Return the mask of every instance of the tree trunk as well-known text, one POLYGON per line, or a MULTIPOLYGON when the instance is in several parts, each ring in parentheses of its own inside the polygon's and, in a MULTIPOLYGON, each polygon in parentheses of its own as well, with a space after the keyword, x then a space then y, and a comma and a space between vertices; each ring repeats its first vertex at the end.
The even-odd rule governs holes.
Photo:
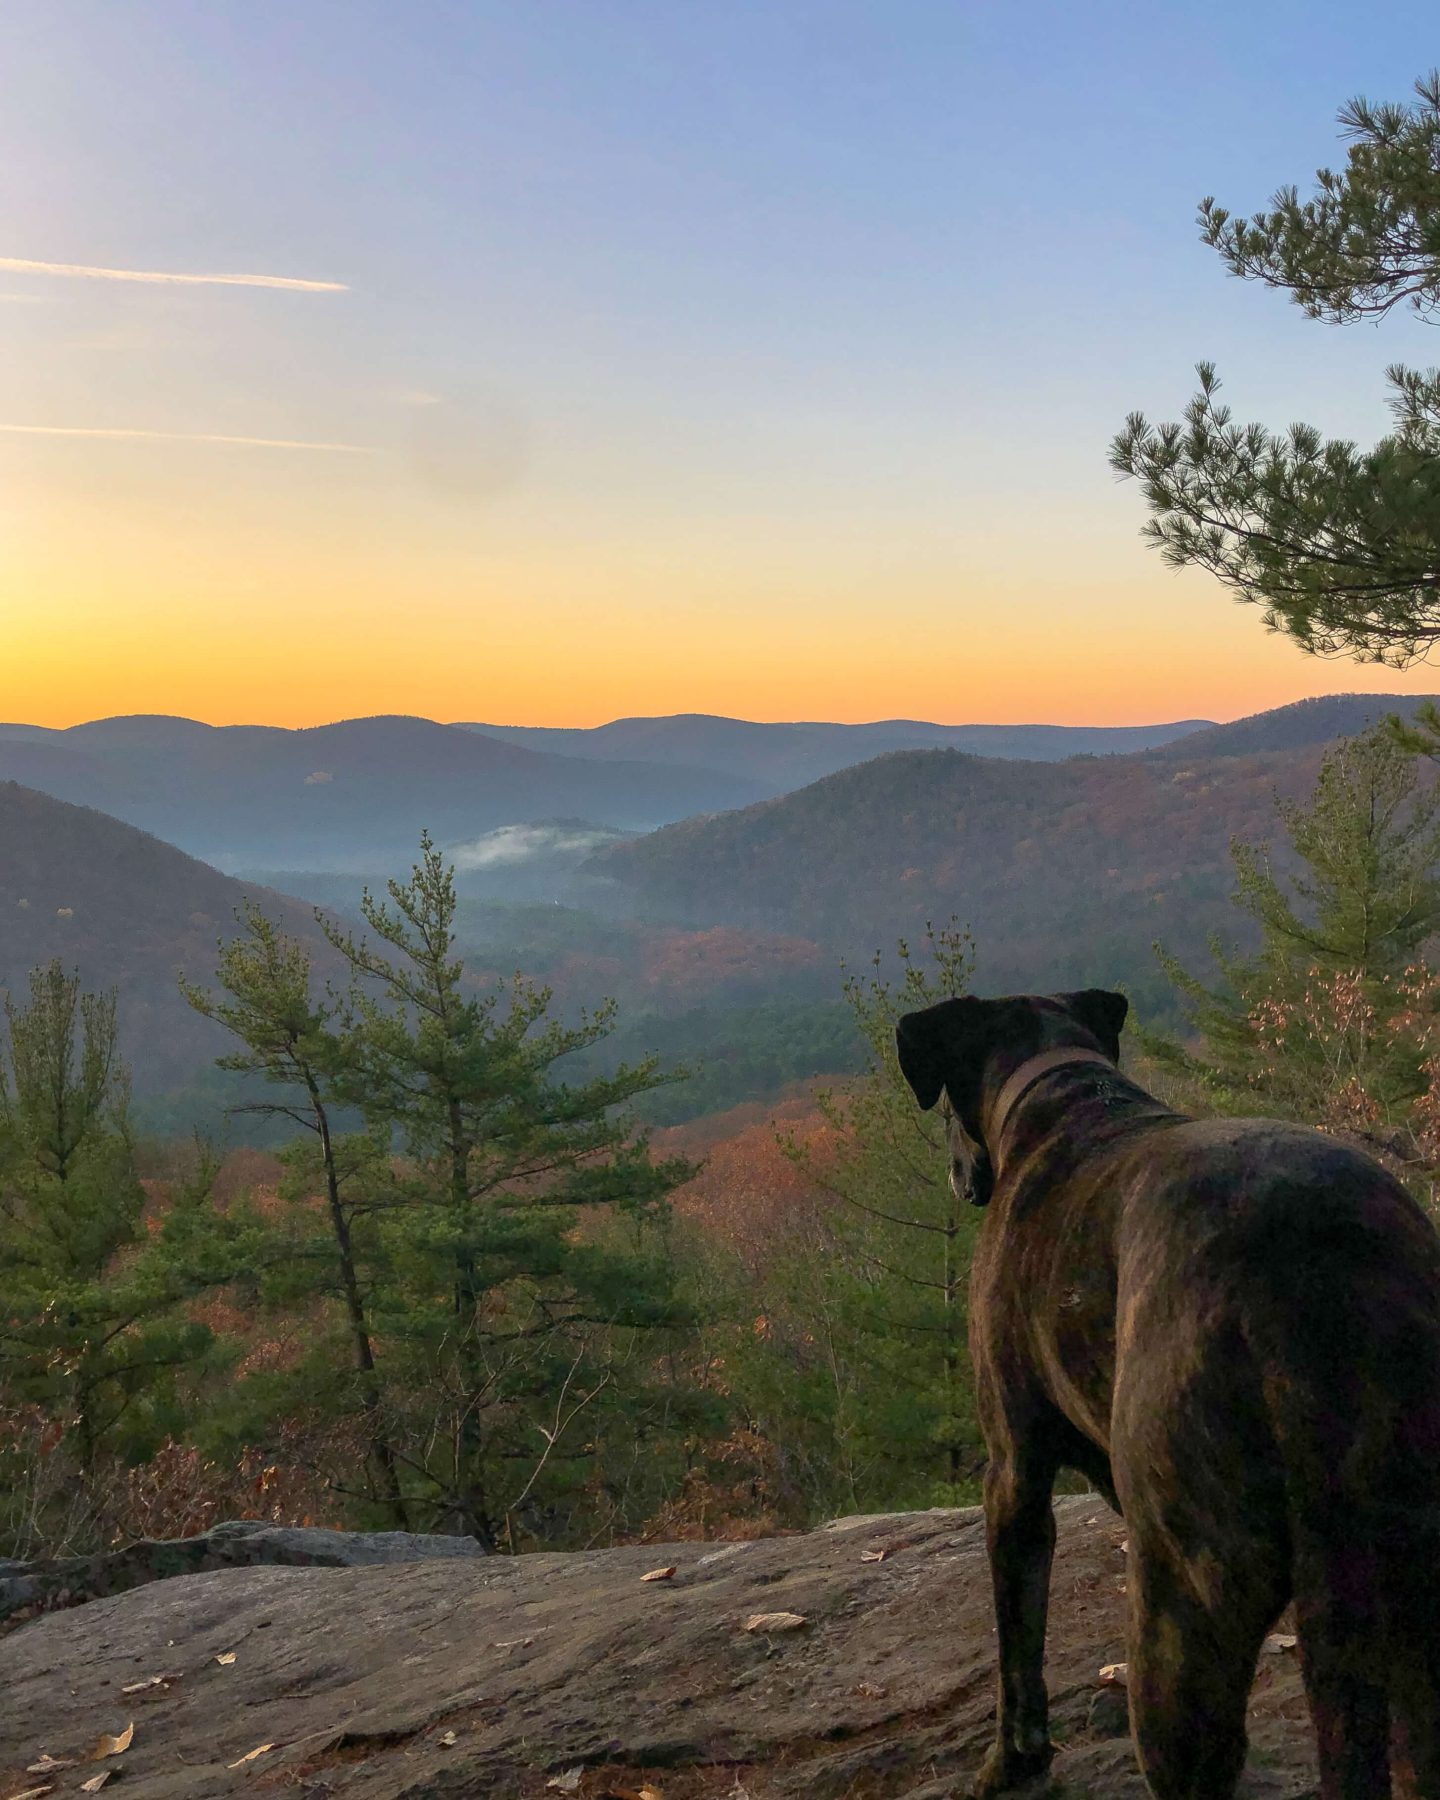
POLYGON ((388 1508, 398 1529, 406 1530, 410 1527, 395 1455, 384 1431, 381 1389, 353 1254, 349 1222, 341 1199, 339 1180, 327 1111, 313 1078, 306 1074, 307 1086, 321 1144, 326 1183, 327 1203, 335 1239, 361 1390, 361 1403, 366 1417, 371 1458, 388 1508))

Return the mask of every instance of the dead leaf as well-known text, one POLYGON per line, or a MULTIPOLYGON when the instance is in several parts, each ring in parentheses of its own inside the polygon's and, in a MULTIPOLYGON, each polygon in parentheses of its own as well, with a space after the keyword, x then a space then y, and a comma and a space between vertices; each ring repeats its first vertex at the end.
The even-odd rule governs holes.
POLYGON ((40 1800, 40 1797, 48 1795, 54 1792, 53 1784, 45 1784, 27 1789, 11 1797, 11 1800, 40 1800))
POLYGON ((889 1553, 887 1548, 864 1550, 859 1558, 862 1563, 879 1563, 884 1561, 889 1553))
POLYGON ((1269 1653, 1278 1653, 1296 1650, 1298 1641, 1294 1634, 1272 1634, 1265 1639, 1263 1649, 1269 1653))
POLYGON ((110 1778, 112 1771, 107 1769, 81 1783, 81 1791, 88 1793, 97 1793, 104 1787, 110 1778))
POLYGON ((87 1760, 98 1761, 121 1754, 130 1747, 134 1734, 134 1725, 132 1721, 119 1735, 102 1734, 87 1760))
POLYGON ((73 1766, 76 1760, 72 1758, 56 1758, 43 1752, 37 1761, 27 1766, 25 1772, 31 1774, 45 1774, 55 1772, 73 1766))
POLYGON ((238 1655, 233 1651, 219 1654, 214 1659, 216 1663, 222 1666, 229 1666, 235 1663, 238 1655))
POLYGON ((1125 1685, 1127 1674, 1127 1664, 1123 1661, 1102 1666, 1099 1672, 1099 1681, 1106 1685, 1125 1685))
POLYGON ((275 1747, 273 1743, 267 1742, 253 1749, 227 1766, 231 1769, 239 1768, 251 1762, 270 1751, 275 1747))
POLYGON ((181 1672, 157 1674, 144 1680, 122 1686, 121 1693, 128 1695, 156 1688, 162 1688, 182 1678, 181 1672))
POLYGON ((584 1771, 584 1765, 577 1765, 546 1781, 547 1788, 564 1793, 573 1793, 578 1790, 584 1771))
POLYGON ((642 1575, 642 1582, 668 1581, 674 1577, 677 1571, 676 1566, 672 1566, 654 1569, 642 1575))
POLYGON ((457 1733, 452 1729, 443 1733, 438 1740, 439 1744, 446 1747, 453 1746, 457 1741, 457 1733))
POLYGON ((776 1611, 753 1615, 745 1621, 743 1628, 746 1632, 774 1633, 790 1631, 805 1626, 809 1621, 805 1616, 786 1611, 776 1611))
POLYGON ((656 1785, 646 1783, 638 1790, 638 1800, 663 1800, 663 1791, 656 1785))

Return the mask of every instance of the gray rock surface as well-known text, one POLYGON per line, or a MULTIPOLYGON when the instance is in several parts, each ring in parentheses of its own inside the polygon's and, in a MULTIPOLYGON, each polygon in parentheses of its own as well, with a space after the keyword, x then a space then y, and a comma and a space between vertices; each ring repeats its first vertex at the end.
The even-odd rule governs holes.
POLYGON ((28 1610, 45 1610, 119 1593, 151 1581, 227 1567, 266 1565, 346 1567, 484 1555, 482 1548, 474 1538, 399 1532, 348 1532, 322 1528, 278 1526, 265 1521, 228 1521, 190 1539, 140 1540, 112 1551, 46 1562, 0 1561, 0 1622, 28 1610))
MULTIPOLYGON (((0 1797, 46 1781, 60 1800, 94 1772, 94 1763, 27 1775, 40 1758, 85 1758, 103 1733, 135 1732, 106 1791, 133 1800, 215 1800, 283 1793, 309 1800, 603 1800, 636 1800, 647 1782, 668 1800, 942 1800, 963 1793, 993 1732, 994 1648, 983 1523, 975 1509, 880 1517, 845 1528, 739 1544, 683 1544, 346 1568, 236 1567, 167 1580, 28 1622, 0 1641, 0 1797), (803 1627, 746 1629, 757 1613, 799 1614, 803 1627), (645 1582, 646 1572, 674 1567, 673 1577, 645 1582)), ((1053 1792, 1074 1800, 1144 1800, 1129 1738, 1102 1736, 1086 1723, 1101 1667, 1124 1659, 1124 1528, 1092 1495, 1060 1499, 1048 1655, 1058 1754, 1053 1792)), ((1296 1800, 1315 1789, 1313 1751, 1294 1653, 1264 1655, 1251 1704, 1252 1759, 1245 1800, 1296 1800)))

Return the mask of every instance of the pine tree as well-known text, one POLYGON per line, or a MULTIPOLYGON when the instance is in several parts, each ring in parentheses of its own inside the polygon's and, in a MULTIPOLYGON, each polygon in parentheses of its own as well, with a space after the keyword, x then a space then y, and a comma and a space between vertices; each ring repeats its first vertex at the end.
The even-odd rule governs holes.
POLYGON ((404 1530, 408 1522, 399 1468, 386 1420, 370 1315, 370 1287, 376 1275, 362 1264, 376 1253, 372 1233, 359 1240, 369 1208, 369 1189, 386 1159, 385 1132, 341 1132, 336 1125, 332 1087, 341 1070, 334 1001, 315 997, 310 961, 303 945, 283 936, 255 902, 246 901, 241 916, 243 935, 220 947, 216 978, 222 993, 212 993, 183 978, 180 985, 192 1007, 231 1030, 245 1048, 216 1059, 220 1068, 261 1077, 277 1094, 245 1103, 245 1110, 289 1119, 306 1134, 286 1149, 287 1197, 298 1205, 317 1185, 324 1198, 329 1247, 303 1244, 287 1288, 291 1302, 316 1291, 316 1265, 330 1271, 318 1287, 336 1289, 343 1304, 357 1394, 364 1420, 376 1496, 390 1523, 404 1530))
POLYGON ((1146 1049, 1170 1072, 1195 1085, 1223 1111, 1274 1113, 1315 1123, 1368 1128, 1396 1122, 1427 1087, 1425 1033, 1412 1030, 1431 984, 1421 953, 1440 925, 1440 787, 1421 779, 1414 757, 1383 727, 1328 750, 1309 803, 1281 806, 1294 873, 1277 874, 1266 847, 1235 842, 1236 903, 1258 928, 1260 949, 1248 957, 1211 944, 1222 981, 1210 987, 1161 951, 1161 960, 1186 1007, 1200 1046, 1190 1051, 1171 1041, 1141 1033, 1146 1049))
POLYGON ((844 994, 869 1054, 869 1068, 855 1083, 821 1096, 821 1110, 832 1128, 833 1154, 795 1146, 800 1166, 833 1201, 826 1215, 827 1250, 788 1271, 793 1307, 818 1355, 814 1402, 826 1394, 840 1502, 853 1506, 948 1503, 970 1495, 982 1461, 968 1353, 968 1275, 981 1213, 956 1197, 950 1184, 945 1109, 921 1115, 897 1064, 894 1028, 900 1014, 966 991, 974 964, 970 936, 953 926, 928 930, 925 957, 901 943, 899 983, 884 978, 878 955, 869 976, 847 975, 844 994))
MULTIPOLYGON (((616 1009, 608 1004, 568 1026, 550 1016, 551 994, 518 976, 503 988, 478 992, 455 951, 454 874, 427 836, 409 882, 390 881, 386 900, 364 895, 365 937, 326 925, 356 977, 340 1042, 336 1092, 361 1109, 374 1130, 391 1133, 402 1155, 388 1204, 377 1218, 394 1278, 373 1304, 394 1376, 391 1404, 408 1411, 403 1460, 413 1504, 495 1547, 557 1530, 585 1480, 603 1480, 605 1422, 621 1412, 620 1436, 648 1430, 657 1412, 636 1333, 677 1328, 685 1321, 662 1236, 668 1195, 690 1165, 653 1159, 627 1108, 663 1080, 652 1060, 573 1083, 564 1079, 564 1060, 599 1043, 612 1028, 616 1009)), ((671 1394, 657 1410, 682 1418, 685 1397, 671 1394)))
MULTIPOLYGON (((1180 422, 1154 426, 1135 412, 1111 446, 1112 465, 1141 483, 1151 515, 1144 532, 1172 566, 1201 566, 1217 576, 1239 600, 1261 606, 1267 624, 1316 654, 1345 653, 1404 666, 1440 639, 1440 372, 1393 366, 1388 372, 1395 429, 1366 451, 1301 423, 1275 434, 1258 424, 1239 425, 1222 401, 1214 365, 1199 364, 1200 388, 1180 422)), ((1440 72, 1417 82, 1414 105, 1376 105, 1357 97, 1338 116, 1350 143, 1345 172, 1319 170, 1315 195, 1302 202, 1293 186, 1277 191, 1269 210, 1241 220, 1208 198, 1200 207, 1201 231, 1232 274, 1287 292, 1311 317, 1341 324, 1407 308, 1423 320, 1440 316, 1440 72)))
MULTIPOLYGON (((0 1398, 8 1408, 34 1410, 50 1423, 49 1454, 74 1470, 66 1508, 95 1532, 103 1529, 101 1482, 107 1461, 143 1457, 183 1423, 179 1376, 202 1366, 213 1344, 210 1330, 186 1315, 185 1301, 230 1279, 251 1260, 254 1248, 243 1215, 222 1219, 214 1210, 205 1173, 176 1197, 160 1220, 147 1223, 145 1191, 138 1177, 126 1113, 128 1077, 117 1051, 114 994, 86 994, 57 961, 31 975, 28 1005, 7 998, 8 1056, 0 1068, 0 1398)), ((49 1522, 9 1507, 11 1537, 47 1543, 49 1522)))

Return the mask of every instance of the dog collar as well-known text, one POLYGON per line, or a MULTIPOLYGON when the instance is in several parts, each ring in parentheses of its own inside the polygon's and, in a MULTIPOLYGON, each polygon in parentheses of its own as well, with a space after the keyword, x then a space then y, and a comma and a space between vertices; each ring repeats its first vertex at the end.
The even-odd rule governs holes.
POLYGON ((1078 1046, 1059 1046, 1035 1055, 1020 1065, 1006 1081, 998 1096, 992 1116, 989 1147, 992 1157, 997 1153, 1002 1136, 1017 1103, 1032 1086, 1052 1070, 1072 1064, 1100 1063, 1113 1070, 1116 1064, 1102 1052, 1078 1046))

